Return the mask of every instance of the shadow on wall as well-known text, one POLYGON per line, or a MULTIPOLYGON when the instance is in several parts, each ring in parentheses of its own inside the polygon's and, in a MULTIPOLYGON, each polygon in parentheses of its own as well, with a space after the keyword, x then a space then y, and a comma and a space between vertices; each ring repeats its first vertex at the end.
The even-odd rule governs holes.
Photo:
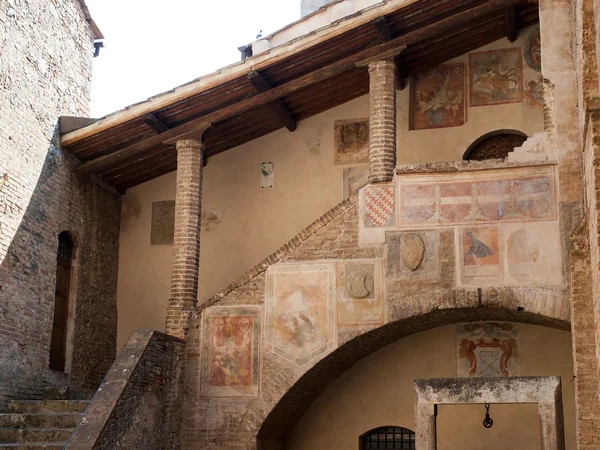
POLYGON ((119 227, 120 221, 120 196, 99 184, 75 175, 73 169, 77 163, 74 157, 62 151, 56 127, 40 171, 30 168, 36 163, 26 160, 23 150, 12 140, 8 152, 15 162, 8 167, 22 167, 20 171, 11 173, 0 166, 0 210, 2 219, 0 226, 0 343, 0 405, 12 398, 40 398, 45 387, 73 387, 87 391, 96 390, 116 355, 116 332, 117 316, 116 301, 119 227), (69 279, 69 303, 74 306, 68 313, 69 341, 66 356, 66 373, 49 370, 49 361, 54 312, 59 234, 65 230, 75 239, 76 267, 69 279))

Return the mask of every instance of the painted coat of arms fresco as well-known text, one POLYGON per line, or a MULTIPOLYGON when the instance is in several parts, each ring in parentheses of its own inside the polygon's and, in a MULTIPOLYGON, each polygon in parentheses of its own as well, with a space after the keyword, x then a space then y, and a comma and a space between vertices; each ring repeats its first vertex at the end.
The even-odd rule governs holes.
POLYGON ((488 277, 493 277, 500 274, 499 235, 499 230, 497 226, 479 227, 464 228, 462 231, 462 253, 463 273, 465 278, 488 277))
POLYGON ((396 190, 394 186, 370 186, 364 190, 364 206, 365 227, 390 227, 395 225, 396 205, 396 190))
POLYGON ((425 73, 415 76, 412 84, 411 95, 411 129, 414 130, 460 126, 464 124, 466 120, 465 91, 465 67, 463 63, 457 63, 440 66, 425 73))
POLYGON ((523 91, 522 57, 520 48, 507 49, 470 53, 470 106, 480 106, 521 102, 523 91))
POLYGON ((259 343, 261 327, 260 321, 261 309, 257 307, 237 307, 233 308, 210 308, 205 311, 203 320, 202 353, 201 395, 215 397, 257 397, 259 393, 260 377, 260 366, 259 343))
POLYGON ((487 322, 483 323, 470 323, 457 325, 458 377, 497 377, 520 376, 519 338, 518 327, 512 323, 496 322, 487 322))
POLYGON ((270 267, 267 274, 266 317, 266 350, 296 365, 301 366, 321 357, 335 348, 336 342, 335 322, 336 278, 335 264, 320 264, 302 265, 298 264, 274 266, 270 267))

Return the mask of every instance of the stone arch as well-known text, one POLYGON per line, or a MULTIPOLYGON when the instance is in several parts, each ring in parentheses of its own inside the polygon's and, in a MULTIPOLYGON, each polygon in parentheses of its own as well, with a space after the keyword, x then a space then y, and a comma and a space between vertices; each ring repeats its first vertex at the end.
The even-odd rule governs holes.
POLYGON ((413 315, 387 324, 354 337, 329 354, 304 373, 285 393, 266 416, 257 433, 257 449, 262 450, 284 450, 287 435, 310 406, 328 386, 361 359, 392 343, 416 333, 430 330, 439 327, 463 322, 484 321, 507 321, 548 327, 563 330, 570 330, 570 324, 565 320, 525 311, 520 308, 514 309, 481 306, 446 309, 434 309, 425 314, 413 315))
POLYGON ((487 133, 475 140, 467 149, 463 155, 463 160, 473 160, 496 159, 504 158, 516 147, 520 147, 528 137, 525 133, 517 130, 507 129, 502 129, 487 133))

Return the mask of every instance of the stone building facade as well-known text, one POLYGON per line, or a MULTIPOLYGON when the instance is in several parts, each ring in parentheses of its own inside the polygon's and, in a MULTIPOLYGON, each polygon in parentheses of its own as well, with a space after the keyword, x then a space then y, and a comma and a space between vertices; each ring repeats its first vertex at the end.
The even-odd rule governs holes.
POLYGON ((80 55, 51 66, 31 30, 15 31, 20 26, 54 22, 58 14, 15 2, 7 9, 1 50, 23 59, 22 84, 4 77, 12 97, 2 149, 3 241, 1 330, 12 344, 0 349, 0 399, 39 398, 44 387, 65 385, 92 390, 108 375, 65 448, 126 448, 280 450, 323 448, 368 448, 400 438, 409 448, 432 449, 436 440, 447 448, 530 448, 588 450, 599 448, 600 368, 597 181, 598 77, 594 6, 592 0, 489 1, 436 5, 419 0, 381 2, 336 0, 253 45, 253 58, 57 137, 57 116, 85 115, 89 73, 73 81, 69 64, 90 67, 93 38, 80 3, 72 1, 59 14, 76 14, 81 42, 65 35, 54 55, 77 49, 80 55), (48 370, 58 235, 67 230, 75 243, 73 316, 66 374, 48 370), (24 104, 33 80, 55 97, 24 104), (483 429, 484 399, 519 405, 490 405, 495 427, 483 429), (460 160, 485 142, 486 161, 460 160), (68 98, 81 98, 82 104, 71 112, 68 98), (23 19, 37 11, 41 20, 23 19), (424 395, 423 386, 438 387, 424 395))
POLYGON ((79 178, 73 172, 76 160, 62 150, 58 133, 59 116, 88 116, 95 37, 84 10, 84 3, 72 0, 48 1, 24 1, 0 2, 0 166, 0 286, 0 404, 11 398, 41 397, 44 387, 74 386, 87 391, 95 390, 113 361, 116 351, 116 284, 120 199, 113 189, 93 180, 79 178), (67 231, 73 238, 75 249, 71 285, 77 293, 72 302, 69 319, 73 325, 69 331, 66 374, 50 371, 48 367, 55 295, 57 250, 59 233, 67 231))

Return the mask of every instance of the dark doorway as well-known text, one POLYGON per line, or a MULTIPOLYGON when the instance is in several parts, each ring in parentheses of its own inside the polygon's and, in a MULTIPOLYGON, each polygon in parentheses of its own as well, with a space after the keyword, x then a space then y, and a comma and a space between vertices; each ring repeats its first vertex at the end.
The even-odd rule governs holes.
POLYGON ((50 352, 50 360, 49 367, 53 370, 64 372, 65 370, 67 339, 68 310, 69 302, 69 293, 71 274, 74 244, 68 233, 64 232, 59 235, 59 242, 57 256, 55 299, 53 318, 53 323, 50 352))
POLYGON ((478 161, 490 159, 502 159, 507 157, 510 152, 514 151, 514 148, 522 146, 527 137, 524 133, 514 130, 499 130, 485 135, 476 140, 467 150, 462 158, 465 160, 476 160, 478 161))

